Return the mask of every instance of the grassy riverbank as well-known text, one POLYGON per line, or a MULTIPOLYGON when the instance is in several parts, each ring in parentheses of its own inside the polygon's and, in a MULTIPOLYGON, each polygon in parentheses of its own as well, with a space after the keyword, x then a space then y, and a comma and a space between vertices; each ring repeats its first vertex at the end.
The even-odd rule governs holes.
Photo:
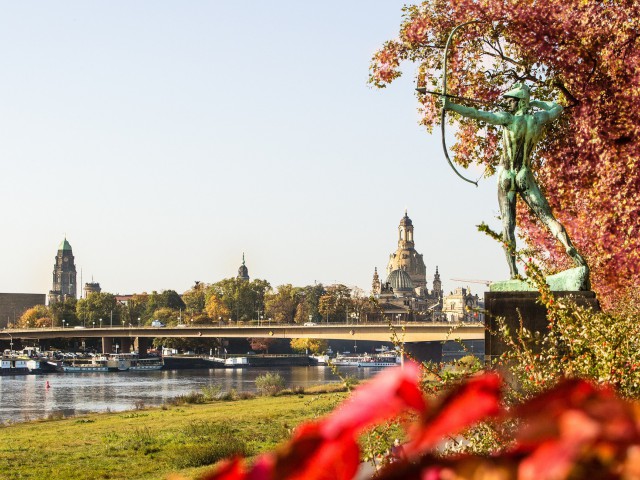
POLYGON ((307 393, 196 404, 167 405, 162 407, 115 413, 92 414, 73 418, 22 423, 0 427, 0 470, 3 479, 27 479, 62 478, 67 480, 82 479, 166 479, 172 472, 188 479, 195 479, 208 468, 204 466, 234 452, 252 455, 271 449, 289 436, 291 429, 303 421, 325 414, 346 397, 347 393, 332 393, 312 394, 307 393))

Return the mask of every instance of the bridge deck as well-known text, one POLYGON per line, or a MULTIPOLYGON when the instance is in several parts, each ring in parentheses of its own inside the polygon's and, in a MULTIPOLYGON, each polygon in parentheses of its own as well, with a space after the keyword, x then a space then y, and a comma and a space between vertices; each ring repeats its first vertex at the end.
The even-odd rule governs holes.
POLYGON ((398 325, 378 324, 300 326, 296 325, 228 326, 191 326, 183 328, 169 327, 160 328, 146 327, 61 328, 5 329, 0 332, 0 338, 7 339, 87 338, 106 337, 120 338, 127 337, 179 337, 183 338, 202 337, 231 338, 263 337, 282 338, 310 338, 327 339, 389 341, 395 332, 400 341, 411 342, 455 340, 475 340, 484 339, 485 327, 481 324, 419 323, 407 323, 398 325))

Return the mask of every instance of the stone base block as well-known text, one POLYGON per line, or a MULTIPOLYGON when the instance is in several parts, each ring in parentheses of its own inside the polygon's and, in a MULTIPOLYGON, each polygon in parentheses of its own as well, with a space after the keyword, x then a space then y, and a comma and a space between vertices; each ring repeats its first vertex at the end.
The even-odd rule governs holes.
MULTIPOLYGON (((540 292, 522 291, 513 291, 509 292, 503 291, 493 292, 485 292, 486 324, 488 328, 485 334, 485 361, 489 362, 498 357, 507 350, 507 345, 498 338, 490 333, 498 330, 497 323, 497 318, 503 318, 514 336, 520 328, 520 315, 524 328, 532 332, 546 333, 548 326, 547 312, 545 307, 537 302, 540 292)), ((555 298, 572 297, 577 305, 590 307, 595 310, 601 310, 594 292, 590 291, 553 291, 555 298)))

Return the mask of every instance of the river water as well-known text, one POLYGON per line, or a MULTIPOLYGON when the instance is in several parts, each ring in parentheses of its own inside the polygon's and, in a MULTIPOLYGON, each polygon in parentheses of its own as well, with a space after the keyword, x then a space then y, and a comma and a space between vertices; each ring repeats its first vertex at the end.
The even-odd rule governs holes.
MULTIPOLYGON (((309 367, 249 368, 225 369, 177 370, 141 372, 65 373, 58 374, 9 376, 0 377, 0 422, 21 422, 61 414, 65 416, 94 412, 132 410, 139 404, 146 406, 157 406, 175 397, 199 390, 210 385, 219 385, 222 391, 228 391, 233 388, 240 392, 255 392, 255 378, 268 372, 278 372, 284 379, 286 388, 310 386, 341 381, 326 365, 309 367)), ((341 376, 349 375, 362 379, 369 378, 379 372, 381 368, 340 367, 341 376)))

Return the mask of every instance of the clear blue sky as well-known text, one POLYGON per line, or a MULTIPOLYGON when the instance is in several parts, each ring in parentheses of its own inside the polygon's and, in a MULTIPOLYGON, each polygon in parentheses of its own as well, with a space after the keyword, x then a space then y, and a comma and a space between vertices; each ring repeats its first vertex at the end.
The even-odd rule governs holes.
MULTIPOLYGON (((97 280, 106 291, 120 294, 165 289, 186 290, 197 280, 209 283, 235 275, 244 251, 251 277, 267 279, 272 285, 340 282, 369 290, 374 266, 384 273, 389 254, 396 249, 398 223, 406 208, 415 225, 416 249, 425 256, 429 283, 438 264, 447 291, 458 285, 449 278, 504 279, 509 274, 499 245, 476 231, 475 225, 485 220, 498 229, 495 179, 485 179, 479 188, 463 183, 450 171, 442 154, 439 134, 429 135, 419 126, 411 65, 404 78, 383 91, 367 86, 369 58, 382 42, 396 35, 401 16, 402 1, 376 0, 307 2, 293 1, 81 1, 0 2, 0 222, 0 291, 43 293, 49 291, 56 249, 66 234, 84 281, 97 280)), ((471 285, 473 292, 483 291, 483 285, 471 285)))

